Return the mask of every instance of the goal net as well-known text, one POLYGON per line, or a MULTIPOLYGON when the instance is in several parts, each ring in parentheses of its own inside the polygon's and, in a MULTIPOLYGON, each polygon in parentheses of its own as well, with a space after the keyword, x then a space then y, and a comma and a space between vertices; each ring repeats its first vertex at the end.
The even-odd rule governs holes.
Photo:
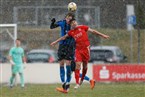
POLYGON ((0 24, 0 51, 6 51, 10 49, 11 47, 15 45, 15 40, 17 37, 17 24, 0 24))
MULTIPOLYGON (((6 57, 8 54, 9 49, 13 46, 15 45, 15 41, 17 38, 17 24, 0 24, 0 54, 4 55, 6 57)), ((6 76, 3 76, 2 64, 0 61, 0 83, 4 82, 3 81, 2 79, 4 79, 2 78, 6 76)), ((14 80, 16 81, 16 79, 14 80)), ((16 82, 14 83, 16 84, 16 82)))

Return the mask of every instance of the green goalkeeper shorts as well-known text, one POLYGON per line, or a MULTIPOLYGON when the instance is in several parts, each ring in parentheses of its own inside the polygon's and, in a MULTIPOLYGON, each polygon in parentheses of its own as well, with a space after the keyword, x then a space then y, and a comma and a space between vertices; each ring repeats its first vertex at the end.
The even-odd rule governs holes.
POLYGON ((23 66, 19 66, 16 65, 12 66, 12 73, 14 74, 19 73, 23 73, 23 68, 24 70, 23 66))

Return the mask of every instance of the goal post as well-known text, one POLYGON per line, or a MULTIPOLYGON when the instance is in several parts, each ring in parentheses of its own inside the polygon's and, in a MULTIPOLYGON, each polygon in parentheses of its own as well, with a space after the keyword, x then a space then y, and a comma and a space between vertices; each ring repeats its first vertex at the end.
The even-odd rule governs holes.
MULTIPOLYGON (((16 46, 15 41, 17 38, 17 24, 0 24, 0 52, 2 49, 3 53, 6 48, 6 51, 9 51, 7 50, 11 48, 11 46, 16 46)), ((2 74, 3 76, 2 71, 2 64, 0 67, 0 72, 1 70, 0 74, 1 72, 0 79, 1 79, 0 82, 1 84, 2 80, 2 74)), ((17 85, 17 76, 16 74, 15 83, 13 84, 17 85)))
POLYGON ((0 34, 5 32, 14 40, 14 44, 15 46, 15 41, 17 38, 17 24, 0 24, 0 34), (13 33, 9 33, 12 32, 8 29, 11 28, 13 29, 13 33))

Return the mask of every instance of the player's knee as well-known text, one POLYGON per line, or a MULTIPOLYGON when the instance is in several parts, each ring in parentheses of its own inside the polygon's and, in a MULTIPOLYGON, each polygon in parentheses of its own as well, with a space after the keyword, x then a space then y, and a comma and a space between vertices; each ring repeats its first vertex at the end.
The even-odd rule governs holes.
POLYGON ((12 76, 15 77, 17 75, 13 73, 12 76))
POLYGON ((64 60, 62 60, 59 62, 60 66, 64 66, 64 60))
POLYGON ((83 62, 83 66, 87 66, 88 62, 83 62))
POLYGON ((19 73, 20 76, 24 75, 22 74, 24 73, 19 73))
POLYGON ((75 70, 79 70, 82 69, 78 66, 76 66, 75 70))
POLYGON ((66 65, 70 65, 71 63, 71 61, 70 60, 66 60, 66 65))
POLYGON ((80 70, 81 68, 81 63, 79 62, 80 63, 76 63, 76 69, 80 70))
POLYGON ((65 64, 60 64, 60 67, 64 67, 65 64))

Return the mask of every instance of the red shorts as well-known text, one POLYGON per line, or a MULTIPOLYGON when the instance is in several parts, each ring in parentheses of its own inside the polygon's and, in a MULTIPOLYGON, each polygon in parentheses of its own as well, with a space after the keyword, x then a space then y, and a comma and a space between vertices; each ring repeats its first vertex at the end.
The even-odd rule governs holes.
POLYGON ((78 62, 88 62, 90 58, 90 47, 87 47, 83 49, 76 49, 75 52, 75 61, 78 62))

